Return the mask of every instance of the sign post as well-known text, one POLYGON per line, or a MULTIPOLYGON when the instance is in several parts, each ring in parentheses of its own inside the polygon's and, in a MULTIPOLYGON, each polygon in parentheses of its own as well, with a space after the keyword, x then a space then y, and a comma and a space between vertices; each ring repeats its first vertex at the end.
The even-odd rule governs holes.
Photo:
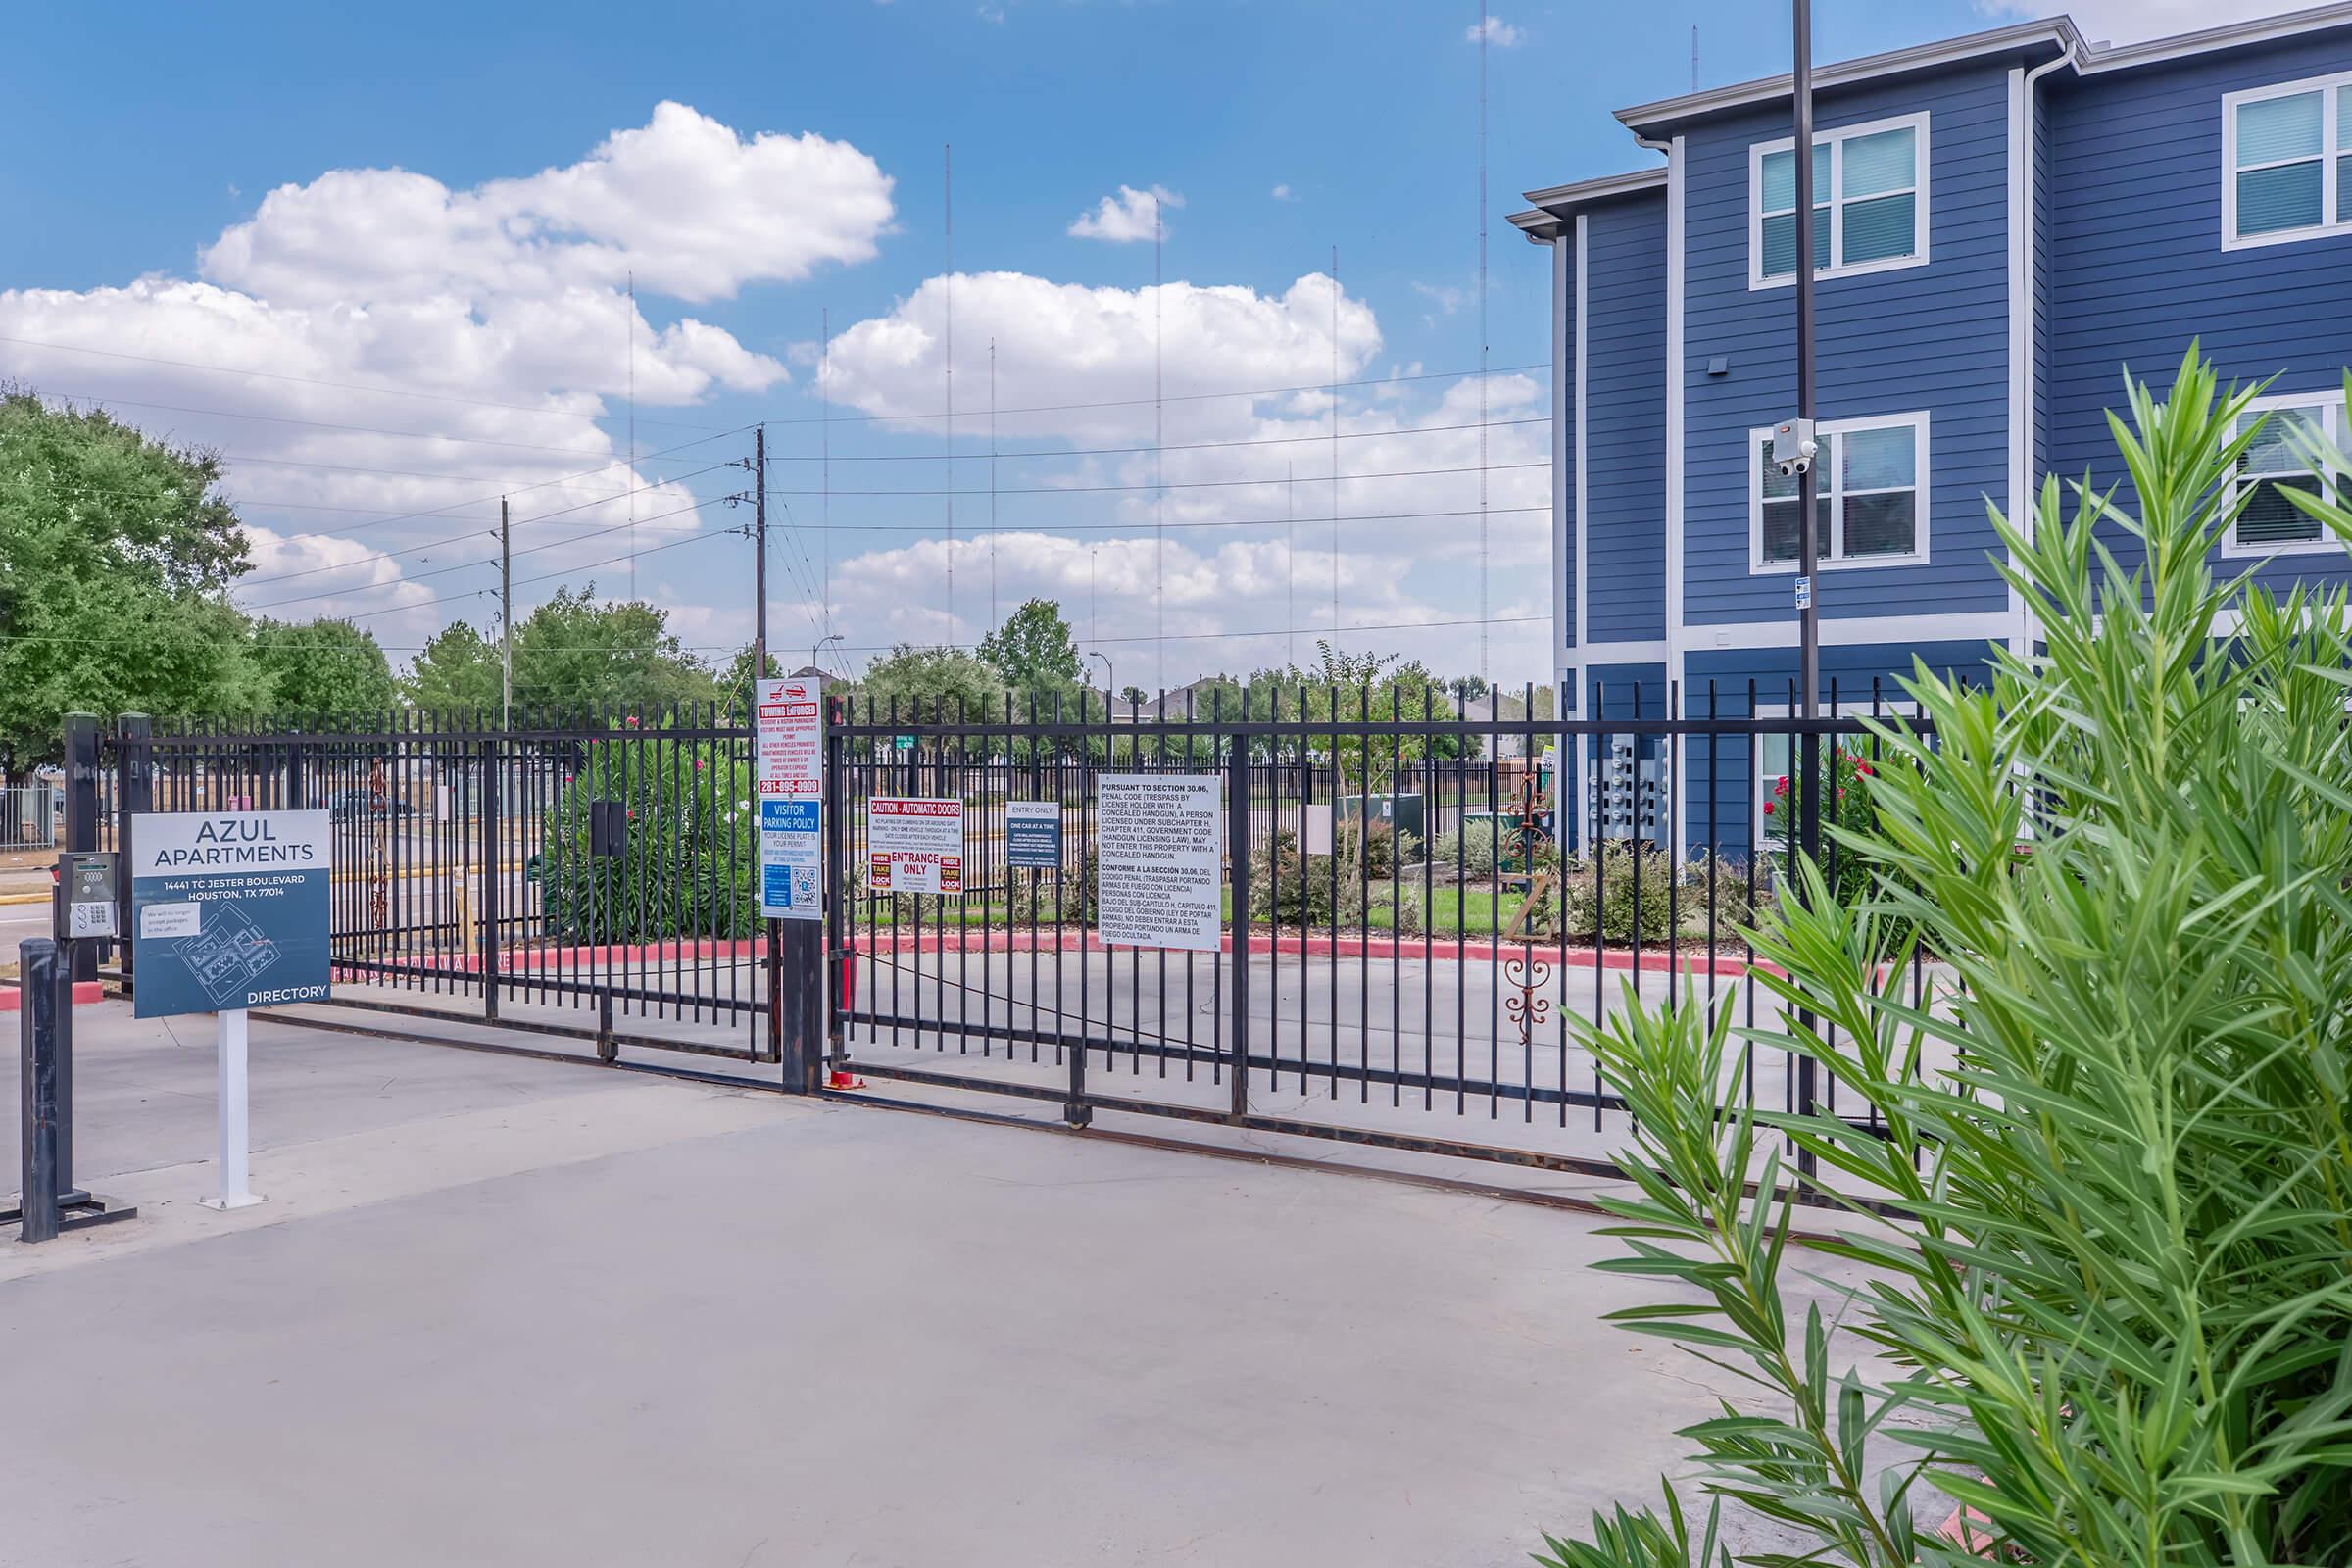
POLYGON ((760 906, 770 961, 769 1037, 787 1090, 813 1094, 821 1073, 825 1047, 823 817, 823 697, 820 677, 760 678, 756 685, 756 792, 758 801, 760 906))
POLYGON ((133 995, 135 1017, 215 1013, 219 1077, 219 1193, 199 1201, 218 1210, 243 1207, 263 1200, 248 1190, 247 1009, 253 1006, 326 1000, 330 990, 329 907, 331 867, 331 820, 326 809, 220 813, 146 813, 135 817, 131 878, 138 984, 133 995))

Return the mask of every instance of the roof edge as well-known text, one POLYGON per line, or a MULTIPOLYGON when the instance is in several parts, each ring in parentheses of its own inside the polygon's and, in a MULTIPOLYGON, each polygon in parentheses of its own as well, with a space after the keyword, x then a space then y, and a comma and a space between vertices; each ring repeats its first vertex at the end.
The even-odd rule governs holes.
POLYGON ((1599 176, 1557 186, 1523 192, 1524 198, 1554 217, 1564 216, 1562 210, 1617 196, 1664 187, 1667 179, 1667 169, 1659 167, 1599 176))
POLYGON ((2101 46, 2087 51, 2081 69, 2086 73, 2125 69, 2228 48, 2263 42, 2336 25, 2352 24, 2352 3, 2337 2, 2124 45, 2101 46))
MULTIPOLYGON (((1819 89, 2046 43, 2082 59, 2087 51, 2070 17, 2061 16, 2050 20, 2024 23, 1820 67, 1813 74, 1813 85, 1819 89)), ((1789 96, 1793 91, 1793 74, 1784 74, 1620 109, 1613 117, 1631 129, 1789 96)))

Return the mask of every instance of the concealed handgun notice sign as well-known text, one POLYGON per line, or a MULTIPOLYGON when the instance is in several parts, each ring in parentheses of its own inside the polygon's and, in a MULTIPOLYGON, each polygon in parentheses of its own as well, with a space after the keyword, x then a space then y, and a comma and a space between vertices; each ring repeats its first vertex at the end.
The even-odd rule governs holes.
POLYGON ((331 835, 329 812, 322 809, 210 813, 140 813, 132 818, 131 871, 134 1014, 139 1017, 169 1016, 323 1000, 329 995, 331 835))

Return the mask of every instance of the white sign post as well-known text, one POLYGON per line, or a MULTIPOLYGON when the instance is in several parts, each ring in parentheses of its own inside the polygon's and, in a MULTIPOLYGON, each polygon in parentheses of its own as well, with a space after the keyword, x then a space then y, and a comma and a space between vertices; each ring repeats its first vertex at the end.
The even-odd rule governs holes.
POLYGON ((266 1200, 248 1190, 248 1013, 240 1008, 217 1013, 218 1096, 218 1153, 219 1195, 197 1200, 205 1207, 226 1211, 254 1205, 266 1200))
POLYGON ((1099 890, 1097 931, 1103 943, 1218 952, 1221 935, 1221 783, 1219 775, 1102 774, 1097 775, 1099 890))

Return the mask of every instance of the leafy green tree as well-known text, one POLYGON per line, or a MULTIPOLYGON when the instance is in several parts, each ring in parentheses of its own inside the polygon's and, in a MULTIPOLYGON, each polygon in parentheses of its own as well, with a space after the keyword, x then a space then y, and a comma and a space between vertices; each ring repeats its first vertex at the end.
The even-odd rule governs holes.
POLYGON ((597 601, 592 584, 578 590, 563 589, 517 623, 514 639, 514 707, 558 720, 620 711, 636 711, 652 716, 713 695, 710 669, 686 652, 667 627, 667 612, 644 602, 597 601))
POLYGON ((1459 704, 1466 706, 1485 697, 1491 688, 1485 678, 1476 674, 1465 674, 1445 682, 1446 688, 1459 704))
POLYGON ((1118 699, 1121 710, 1131 707, 1139 709, 1151 700, 1150 695, 1141 686, 1130 683, 1122 687, 1118 695, 1118 699))
POLYGON ((233 510, 216 491, 220 468, 216 455, 156 442, 105 413, 51 408, 26 389, 0 390, 0 773, 13 781, 62 753, 62 717, 69 710, 250 713, 261 706, 264 692, 250 660, 242 616, 226 602, 225 589, 247 566, 247 544, 233 510))
POLYGON ((372 634, 346 620, 328 619, 298 623, 261 619, 253 626, 254 662, 267 687, 266 710, 281 717, 349 717, 383 714, 393 707, 398 691, 385 655, 372 634))
POLYGON ((1056 601, 1035 597, 1025 602, 980 644, 980 656, 997 669, 1005 687, 1019 704, 1035 697, 1041 710, 1049 709, 1054 695, 1063 695, 1066 704, 1081 683, 1083 671, 1078 648, 1056 601))
MULTIPOLYGON (((2253 389, 2223 391, 2193 346, 2169 390, 2130 385, 2130 421, 2110 416, 2130 489, 2043 484, 2034 527, 1993 511, 1999 571, 2035 612, 2044 646, 2026 656, 1993 644, 1988 688, 1916 669, 1905 687, 1925 720, 1871 723, 1887 756, 1873 782, 1873 818, 1834 837, 1878 873, 1870 894, 1842 905, 1811 858, 1754 933, 1756 998, 1685 991, 1671 1008, 1617 1007, 1604 1028, 1570 1019, 1628 1113, 1635 1194, 1604 1198, 1631 1249, 1598 1267, 1661 1282, 1672 1298, 1612 1315, 1747 1379, 1746 1398, 1684 1432, 1705 1490, 1803 1538, 1751 1562, 1879 1568, 2009 1562, 2104 1568, 2212 1568, 2352 1562, 2352 1101, 2345 1090, 2352 1052, 2352 746, 2343 717, 2352 669, 2352 604, 2342 587, 2274 596, 2246 573, 2216 580, 2217 550, 2261 487, 2235 485, 2253 389), (1814 1064, 1835 1112, 1775 1115, 1724 1091, 1757 1044, 1814 1064), (1800 1184, 1852 1271, 1810 1304, 1784 1292, 1800 1184), (1935 993, 1922 1001, 1905 978, 1919 952, 1934 955, 1935 993), (1819 1164, 1819 1180, 1784 1181, 1787 1144, 1819 1164), (1922 1479, 1975 1513, 1926 1503, 1922 1479), (2100 533, 2133 542, 2130 569, 2100 533)), ((1621 1510, 1538 1560, 1570 1568, 1696 1564, 1670 1488, 1666 1513, 1621 1510)), ((2345 454, 2314 449, 2312 485, 2276 488, 2352 545, 2345 454)))
POLYGON ((458 619, 430 638, 414 662, 403 688, 411 705, 420 710, 485 716, 499 711, 503 695, 503 665, 500 645, 476 632, 466 621, 458 619))
MULTIPOLYGON (((1295 681, 1303 673, 1302 703, 1308 724, 1396 719, 1450 719, 1456 715, 1439 681, 1419 661, 1406 661, 1396 654, 1352 653, 1335 650, 1328 641, 1318 640, 1318 666, 1310 672, 1292 672, 1295 681)), ((1397 769, 1433 758, 1444 760, 1475 754, 1476 741, 1450 735, 1357 736, 1316 737, 1309 730, 1309 747, 1336 761, 1342 788, 1381 794, 1389 789, 1397 769)))
POLYGON ((900 717, 932 722, 942 712, 951 723, 960 711, 975 723, 985 718, 1002 719, 1005 695, 1004 683, 995 664, 967 651, 946 647, 901 644, 869 665, 858 683, 858 693, 878 718, 889 713, 895 701, 900 717))

